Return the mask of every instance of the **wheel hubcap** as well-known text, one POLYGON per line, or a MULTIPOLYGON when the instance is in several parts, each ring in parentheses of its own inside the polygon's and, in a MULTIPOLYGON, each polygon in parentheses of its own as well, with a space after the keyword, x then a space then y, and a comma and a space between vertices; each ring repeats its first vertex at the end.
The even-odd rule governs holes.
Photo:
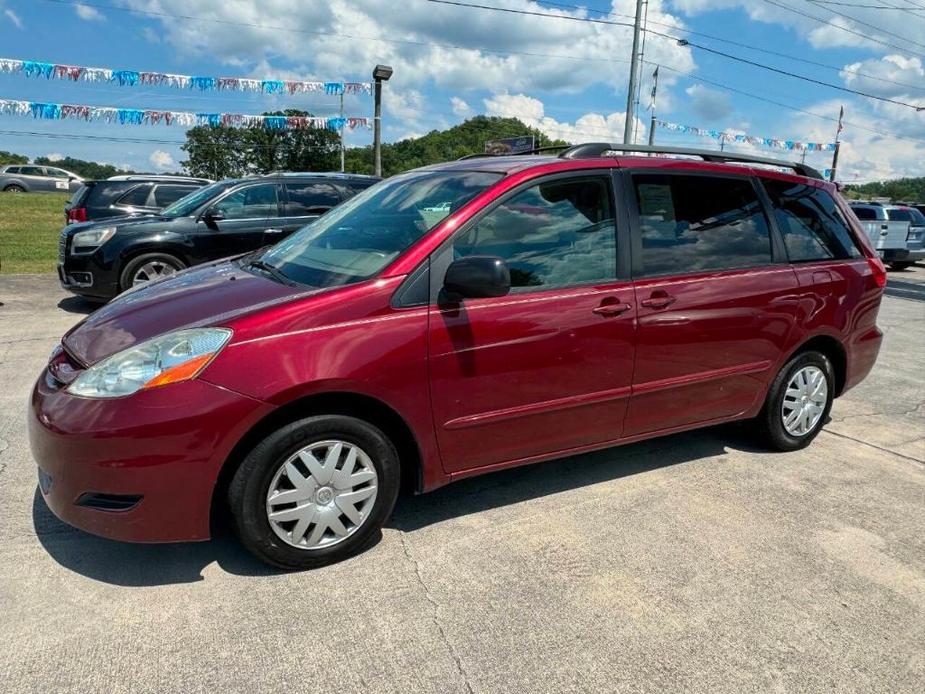
POLYGON ((785 430, 792 436, 803 436, 811 432, 818 425, 827 403, 828 389, 827 382, 824 372, 816 366, 807 366, 797 371, 793 376, 788 384, 783 401, 781 415, 785 430))
POLYGON ((290 546, 308 550, 323 548, 342 542, 356 532, 369 517, 376 499, 378 478, 371 459, 361 448, 349 442, 338 440, 326 440, 309 445, 294 454, 281 465, 270 483, 266 499, 266 512, 270 526, 276 535, 290 546))
POLYGON ((155 260, 147 263, 140 267, 136 272, 132 281, 132 286, 136 286, 144 284, 151 281, 176 274, 177 270, 173 266, 162 261, 155 260))

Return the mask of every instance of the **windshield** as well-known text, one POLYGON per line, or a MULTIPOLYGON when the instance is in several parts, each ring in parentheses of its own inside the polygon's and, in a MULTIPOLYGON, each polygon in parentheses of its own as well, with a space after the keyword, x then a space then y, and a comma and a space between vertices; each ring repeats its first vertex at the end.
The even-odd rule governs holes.
POLYGON ((302 229, 262 254, 259 258, 290 280, 315 287, 326 287, 347 284, 370 278, 382 270, 401 253, 444 219, 501 178, 501 173, 457 171, 453 172, 417 172, 393 177, 369 188, 302 229))
POLYGON ((169 217, 177 217, 186 216, 190 214, 209 200, 236 183, 236 181, 221 181, 209 185, 199 189, 179 199, 164 209, 160 214, 169 217))

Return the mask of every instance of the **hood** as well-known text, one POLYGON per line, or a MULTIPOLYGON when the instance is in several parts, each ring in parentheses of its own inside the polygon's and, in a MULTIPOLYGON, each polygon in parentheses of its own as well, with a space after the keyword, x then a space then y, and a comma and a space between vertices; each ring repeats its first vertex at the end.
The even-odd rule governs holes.
POLYGON ((239 316, 301 296, 315 290, 284 285, 268 278, 244 271, 233 261, 226 260, 195 267, 169 278, 135 290, 130 290, 90 315, 65 335, 62 342, 71 355, 88 365, 150 338, 179 329, 223 324, 239 316))
POLYGON ((153 222, 163 222, 169 219, 154 213, 137 213, 110 217, 84 222, 69 223, 66 227, 69 233, 75 233, 97 227, 117 226, 121 230, 125 228, 153 222))

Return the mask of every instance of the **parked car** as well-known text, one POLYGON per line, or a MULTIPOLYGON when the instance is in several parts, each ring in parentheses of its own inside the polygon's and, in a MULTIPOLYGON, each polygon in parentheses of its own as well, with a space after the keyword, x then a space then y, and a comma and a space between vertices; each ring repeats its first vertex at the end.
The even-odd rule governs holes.
MULTIPOLYGON (((184 268, 212 260, 242 254, 278 241, 380 179, 374 177, 340 174, 284 173, 265 176, 221 181, 198 189, 153 215, 122 217, 96 222, 71 224, 62 230, 59 242, 58 275, 63 288, 92 300, 108 300, 122 291, 175 273, 184 268)), ((151 190, 131 188, 124 202, 129 203, 135 190, 150 203, 164 184, 153 183, 151 190)), ((134 185, 119 180, 111 185, 134 185)), ((105 194, 98 204, 105 207, 105 194)), ((107 182, 105 191, 113 189, 107 182)), ((93 186, 89 195, 93 199, 93 186)))
POLYGON ((867 377, 883 339, 876 320, 886 278, 884 266, 834 186, 804 164, 792 163, 796 176, 761 167, 783 163, 723 152, 663 149, 661 158, 626 155, 655 148, 587 144, 550 156, 488 156, 419 169, 378 183, 277 245, 235 259, 213 262, 131 290, 68 332, 34 385, 29 433, 42 495, 55 515, 76 527, 114 539, 148 542, 207 540, 213 511, 227 504, 242 543, 265 562, 287 568, 313 567, 348 556, 369 544, 391 512, 402 482, 420 493, 469 476, 735 420, 751 420, 760 440, 778 451, 807 447, 825 423, 834 399, 867 377))
POLYGON ((862 223, 867 235, 883 260, 896 270, 902 270, 925 257, 925 215, 913 207, 875 203, 851 203, 851 209, 862 223))
POLYGON ((74 173, 55 167, 36 165, 5 165, 0 168, 0 191, 14 193, 35 192, 74 191, 82 185, 83 179, 74 173))
POLYGON ((66 224, 130 216, 150 215, 158 212, 185 196, 212 182, 208 179, 192 177, 157 175, 122 175, 103 180, 84 181, 83 186, 77 189, 66 204, 64 210, 66 224))

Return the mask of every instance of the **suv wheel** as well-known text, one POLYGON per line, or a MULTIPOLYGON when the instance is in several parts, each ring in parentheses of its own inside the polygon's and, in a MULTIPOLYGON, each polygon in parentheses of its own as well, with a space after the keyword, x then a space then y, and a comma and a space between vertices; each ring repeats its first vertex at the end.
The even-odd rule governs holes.
POLYGON ((905 270, 906 269, 914 264, 914 262, 906 261, 898 261, 890 263, 890 268, 897 271, 905 270))
POLYGON ((782 451, 791 451, 804 448, 816 437, 826 420, 832 406, 834 393, 834 377, 831 362, 821 352, 809 351, 797 355, 783 367, 771 386, 763 409, 757 420, 761 436, 771 448, 782 451))
POLYGON ((4 192, 13 193, 22 193, 26 192, 25 188, 16 184, 12 184, 4 188, 4 192))
POLYGON ((248 454, 236 472, 229 487, 228 498, 237 533, 245 547, 266 563, 286 569, 314 568, 346 558, 369 545, 391 513, 398 495, 400 471, 398 456, 393 445, 381 431, 365 421, 348 416, 327 415, 311 417, 288 424, 267 437, 248 454))
POLYGON ((147 253, 132 259, 125 267, 120 278, 120 286, 123 291, 127 289, 169 276, 173 275, 185 267, 184 263, 172 255, 161 253, 147 253))

